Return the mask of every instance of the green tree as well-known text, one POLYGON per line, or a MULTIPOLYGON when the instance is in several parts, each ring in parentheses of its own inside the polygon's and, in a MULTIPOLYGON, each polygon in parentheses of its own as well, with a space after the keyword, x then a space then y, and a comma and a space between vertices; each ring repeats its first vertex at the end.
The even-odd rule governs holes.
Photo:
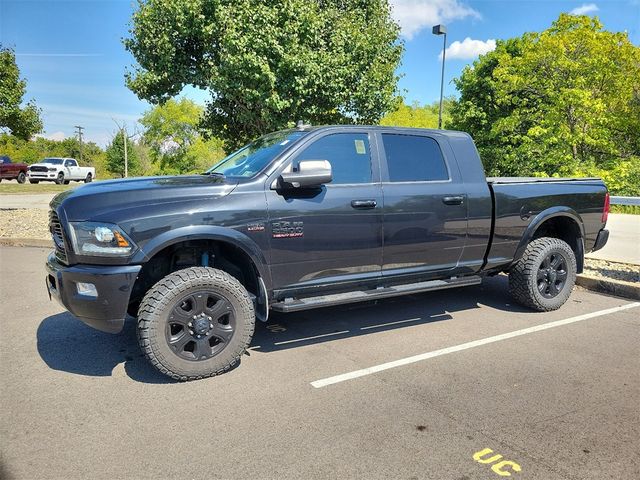
POLYGON ((145 127, 144 142, 150 148, 152 157, 159 166, 161 172, 168 173, 178 173, 201 172, 223 157, 224 153, 220 140, 213 138, 207 141, 201 137, 198 128, 203 111, 202 107, 190 100, 183 98, 178 100, 172 99, 167 100, 164 104, 153 107, 144 114, 140 122, 145 127))
POLYGON ((20 107, 26 90, 26 81, 20 78, 20 73, 16 63, 14 52, 10 49, 4 48, 0 44, 0 129, 7 131, 19 138, 27 140, 33 135, 42 131, 43 125, 40 116, 40 111, 36 106, 33 100, 29 101, 24 107, 20 107))
MULTIPOLYGON (((106 169, 112 174, 123 179, 125 175, 125 141, 123 131, 119 130, 116 134, 106 149, 106 169)), ((130 138, 126 138, 127 152, 127 165, 128 175, 135 176, 138 172, 138 151, 130 138)))
POLYGON ((223 139, 227 148, 234 148, 263 133, 289 126, 299 119, 316 123, 376 123, 392 105, 397 83, 396 70, 404 47, 398 39, 399 26, 392 20, 387 0, 347 2, 340 0, 275 0, 271 2, 256 0, 139 0, 138 10, 133 14, 129 38, 123 41, 139 65, 126 76, 127 85, 142 99, 160 103, 180 93, 186 84, 209 90, 212 95, 200 124, 208 134, 223 139))
POLYGON ((539 33, 528 33, 519 38, 497 42, 496 50, 480 57, 473 66, 465 68, 456 85, 461 94, 451 111, 452 119, 448 127, 464 130, 474 135, 488 172, 493 175, 547 175, 598 174, 616 169, 626 179, 625 190, 629 191, 629 182, 633 183, 640 153, 640 49, 629 41, 627 34, 605 31, 597 18, 562 14, 549 29, 539 33))
MULTIPOLYGON (((380 125, 389 126, 393 126, 436 129, 438 126, 439 102, 435 102, 427 105, 420 105, 417 101, 410 105, 406 104, 402 98, 399 98, 394 109, 385 115, 380 121, 380 125)), ((446 97, 443 101, 443 123, 447 123, 450 119, 448 112, 455 99, 446 97)))

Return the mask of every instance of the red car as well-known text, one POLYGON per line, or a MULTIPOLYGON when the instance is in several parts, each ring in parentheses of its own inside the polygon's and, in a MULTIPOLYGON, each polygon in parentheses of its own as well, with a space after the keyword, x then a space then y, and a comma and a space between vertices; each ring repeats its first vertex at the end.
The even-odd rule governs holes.
POLYGON ((25 183, 27 176, 27 164, 23 163, 12 163, 8 156, 0 156, 0 182, 4 179, 16 179, 20 183, 25 183))

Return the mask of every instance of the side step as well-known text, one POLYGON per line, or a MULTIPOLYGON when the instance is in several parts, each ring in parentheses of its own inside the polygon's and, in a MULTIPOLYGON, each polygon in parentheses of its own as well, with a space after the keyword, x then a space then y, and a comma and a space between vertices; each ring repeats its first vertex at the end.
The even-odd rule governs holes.
POLYGON ((357 291, 298 299, 289 299, 270 305, 273 310, 281 312, 292 312, 316 308, 367 301, 415 293, 439 290, 457 287, 476 285, 481 283, 482 279, 478 276, 466 276, 468 277, 453 278, 442 280, 436 280, 386 287, 363 291, 357 291))

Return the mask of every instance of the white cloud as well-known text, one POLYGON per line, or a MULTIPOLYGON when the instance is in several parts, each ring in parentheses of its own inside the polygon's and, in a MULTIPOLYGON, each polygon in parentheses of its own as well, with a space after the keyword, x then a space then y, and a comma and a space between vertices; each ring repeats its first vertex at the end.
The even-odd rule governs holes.
POLYGON ((572 15, 584 15, 592 13, 599 11, 599 10, 598 6, 594 3, 590 3, 588 4, 584 4, 579 7, 574 8, 574 9, 569 12, 572 15))
MULTIPOLYGON (((493 39, 489 39, 485 41, 472 39, 468 37, 461 42, 459 41, 454 41, 446 50, 446 59, 473 59, 481 55, 494 50, 496 47, 496 41, 493 39)), ((440 53, 439 58, 442 59, 442 53, 440 53)))
POLYGON ((51 140, 60 141, 64 140, 67 137, 65 133, 61 131, 57 131, 52 133, 46 134, 48 133, 42 134, 36 134, 35 137, 40 137, 51 140))
POLYGON ((480 13, 458 0, 389 0, 392 7, 392 14, 395 20, 400 24, 403 36, 410 40, 419 32, 424 28, 430 28, 437 24, 450 22, 470 17, 479 19, 481 17, 480 13))

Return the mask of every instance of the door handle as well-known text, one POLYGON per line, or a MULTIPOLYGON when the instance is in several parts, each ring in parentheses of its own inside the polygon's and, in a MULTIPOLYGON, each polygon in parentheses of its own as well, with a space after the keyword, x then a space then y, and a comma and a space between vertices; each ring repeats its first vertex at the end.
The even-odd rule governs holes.
POLYGON ((374 208, 377 206, 377 202, 374 200, 352 200, 351 202, 351 206, 356 209, 369 209, 374 208))
POLYGON ((457 196, 446 196, 442 198, 443 203, 447 205, 461 205, 464 201, 464 196, 460 195, 455 195, 457 196))

